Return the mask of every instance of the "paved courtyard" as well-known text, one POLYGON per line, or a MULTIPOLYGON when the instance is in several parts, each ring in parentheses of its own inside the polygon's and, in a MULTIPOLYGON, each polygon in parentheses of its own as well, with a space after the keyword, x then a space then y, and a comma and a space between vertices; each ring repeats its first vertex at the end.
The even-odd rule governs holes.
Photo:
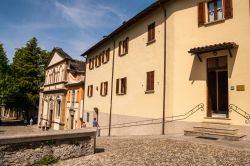
POLYGON ((179 136, 181 137, 157 136, 131 136, 127 137, 101 137, 97 139, 97 153, 93 155, 68 160, 64 161, 60 161, 54 165, 61 166, 91 165, 95 166, 108 165, 155 165, 188 166, 192 165, 199 166, 217 166, 221 165, 226 166, 245 166, 250 165, 250 146, 249 142, 232 142, 223 140, 219 141, 205 140, 189 137, 179 136))
POLYGON ((27 125, 29 126, 24 126, 24 125, 23 121, 17 120, 13 119, 15 118, 10 118, 8 119, 3 119, 2 121, 2 125, 0 125, 0 136, 4 134, 6 135, 6 134, 10 135, 8 134, 22 134, 34 132, 39 132, 42 130, 38 128, 37 125, 31 125, 33 126, 27 125))
MULTIPOLYGON (((227 166, 250 166, 250 139, 245 139, 241 141, 210 140, 184 136, 181 134, 177 135, 151 136, 137 136, 115 137, 97 137, 97 153, 93 155, 61 161, 55 164, 57 166, 71 166, 84 165, 88 166, 115 165, 163 165, 180 166, 184 165, 189 166, 189 165, 200 166, 220 166, 218 165, 227 166)), ((18 122, 18 125, 10 125, 0 126, 0 137, 6 134, 23 134, 33 132, 42 132, 36 125, 30 126, 25 126, 18 122)))

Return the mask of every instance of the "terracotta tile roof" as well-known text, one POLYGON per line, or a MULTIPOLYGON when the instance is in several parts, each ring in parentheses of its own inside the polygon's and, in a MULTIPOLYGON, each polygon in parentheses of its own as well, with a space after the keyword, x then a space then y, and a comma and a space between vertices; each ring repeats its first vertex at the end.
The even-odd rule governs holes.
POLYGON ((222 50, 235 48, 239 46, 236 43, 232 42, 225 42, 223 43, 215 44, 211 45, 207 45, 202 47, 198 47, 192 48, 188 51, 188 53, 195 54, 200 54, 210 52, 222 50))
POLYGON ((85 71, 85 64, 86 66, 85 62, 76 60, 72 60, 70 63, 70 69, 72 70, 81 71, 79 72, 85 71))

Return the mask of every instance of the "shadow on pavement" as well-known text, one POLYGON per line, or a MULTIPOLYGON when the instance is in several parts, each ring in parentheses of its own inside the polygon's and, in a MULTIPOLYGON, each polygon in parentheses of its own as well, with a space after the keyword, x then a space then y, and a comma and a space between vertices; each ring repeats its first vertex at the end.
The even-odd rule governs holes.
POLYGON ((105 149, 103 148, 96 148, 95 151, 95 153, 100 153, 105 152, 105 149))
POLYGON ((0 125, 1 126, 24 126, 24 121, 22 120, 16 120, 14 121, 2 121, 0 125))

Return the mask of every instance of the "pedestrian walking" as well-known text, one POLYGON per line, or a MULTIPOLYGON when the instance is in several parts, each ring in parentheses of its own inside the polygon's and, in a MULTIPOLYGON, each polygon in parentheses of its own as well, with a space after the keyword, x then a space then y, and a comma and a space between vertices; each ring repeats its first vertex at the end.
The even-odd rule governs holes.
POLYGON ((93 120, 93 127, 99 127, 99 125, 95 117, 93 120))
POLYGON ((95 117, 93 120, 93 128, 94 126, 97 130, 97 131, 96 135, 99 136, 100 136, 100 132, 99 125, 95 117))
POLYGON ((86 128, 86 124, 84 120, 82 123, 82 128, 86 128))
POLYGON ((31 117, 30 122, 30 126, 34 125, 33 124, 33 119, 31 117))

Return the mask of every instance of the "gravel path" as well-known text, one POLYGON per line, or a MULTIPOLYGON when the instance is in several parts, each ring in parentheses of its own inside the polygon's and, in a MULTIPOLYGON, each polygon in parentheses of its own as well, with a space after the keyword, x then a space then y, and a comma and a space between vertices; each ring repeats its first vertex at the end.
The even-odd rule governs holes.
POLYGON ((89 166, 110 165, 130 165, 134 166, 139 165, 153 165, 190 166, 217 166, 221 165, 226 166, 245 166, 250 165, 250 151, 237 148, 233 148, 214 144, 209 144, 193 142, 182 140, 175 140, 160 136, 133 136, 129 137, 102 137, 97 139, 97 147, 99 151, 106 150, 103 152, 97 153, 93 155, 62 161, 60 161, 54 165, 61 166, 79 166, 85 165, 89 166))

